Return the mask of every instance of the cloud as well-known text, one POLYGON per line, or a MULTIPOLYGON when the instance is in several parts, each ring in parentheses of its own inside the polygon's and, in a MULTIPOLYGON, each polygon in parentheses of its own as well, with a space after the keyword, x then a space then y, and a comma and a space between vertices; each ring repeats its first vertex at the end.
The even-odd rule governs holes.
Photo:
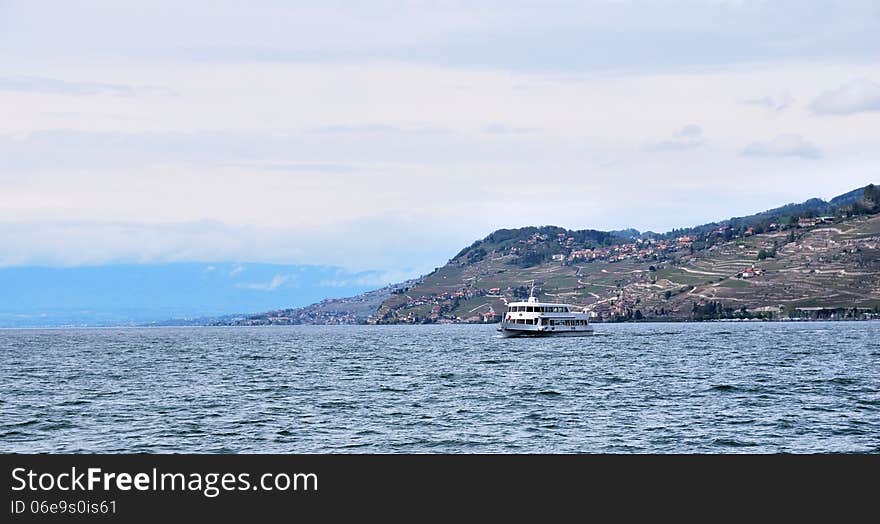
POLYGON ((503 135, 522 134, 533 132, 535 128, 523 127, 516 127, 498 123, 493 123, 483 127, 483 132, 489 134, 503 135))
POLYGON ((361 287, 380 287, 392 283, 396 283, 405 281, 413 277, 412 272, 393 271, 374 271, 364 272, 353 275, 344 275, 340 277, 322 280, 317 283, 317 287, 338 288, 361 287))
POLYGON ((364 166, 352 164, 321 162, 257 162, 232 162, 220 165, 224 167, 229 167, 247 169, 255 169, 269 171, 294 172, 319 173, 331 174, 338 173, 353 173, 368 170, 368 166, 364 166))
MULTIPOLYGON (((49 267, 89 266, 113 264, 149 264, 197 262, 216 267, 216 275, 225 274, 232 282, 258 284, 258 289, 272 283, 270 277, 252 276, 252 263, 270 264, 335 266, 353 272, 383 270, 400 272, 401 280, 426 273, 455 254, 462 246, 475 240, 473 233, 444 229, 425 236, 423 221, 413 217, 395 215, 340 223, 331 228, 318 226, 309 228, 273 228, 230 225, 208 220, 193 222, 155 224, 130 222, 98 222, 84 221, 12 223, 0 221, 0 267, 44 266, 49 267)), ((337 279, 352 279, 348 273, 337 279)))
POLYGON ((149 94, 171 96, 177 94, 172 90, 167 88, 155 86, 135 86, 119 84, 92 82, 82 82, 40 77, 23 76, 19 77, 0 77, 0 91, 72 95, 77 96, 100 95, 123 96, 132 96, 138 94, 149 94))
POLYGON ((651 151, 673 151, 697 148, 703 145, 704 141, 702 128, 694 124, 688 124, 683 127, 674 133, 672 139, 653 143, 648 145, 647 149, 651 151))
POLYGON ((689 124, 680 129, 676 134, 676 136, 685 138, 689 139, 698 138, 702 135, 702 129, 700 126, 693 124, 689 124))
POLYGON ((739 102, 742 104, 759 106, 773 111, 780 112, 784 111, 792 106, 795 101, 794 97, 787 91, 785 91, 775 96, 766 96, 744 99, 739 102))
POLYGON ((251 283, 239 283, 236 287, 244 289, 248 289, 266 291, 275 291, 287 282, 292 280, 292 275, 284 275, 276 274, 269 282, 251 283))
POLYGON ((810 106, 813 112, 818 115, 847 115, 861 112, 880 111, 880 84, 863 78, 849 82, 834 90, 826 91, 814 100, 810 106))
POLYGON ((107 94, 119 96, 125 96, 133 94, 134 90, 131 86, 124 85, 86 82, 73 82, 57 79, 34 77, 2 77, 0 81, 0 91, 12 91, 75 95, 90 95, 107 94))
POLYGON ((806 159, 817 159, 822 157, 821 151, 811 143, 806 140, 801 136, 796 134, 782 134, 768 141, 755 141, 748 145, 741 153, 746 156, 771 157, 798 157, 806 159))
POLYGON ((453 133, 450 129, 434 126, 421 125, 399 126, 371 123, 365 124, 337 124, 318 127, 308 130, 313 133, 329 135, 359 135, 386 136, 441 135, 453 133))

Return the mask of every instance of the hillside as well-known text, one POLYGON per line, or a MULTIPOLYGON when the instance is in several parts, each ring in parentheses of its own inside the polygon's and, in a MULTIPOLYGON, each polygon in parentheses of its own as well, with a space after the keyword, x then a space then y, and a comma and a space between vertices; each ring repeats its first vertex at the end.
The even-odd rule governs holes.
POLYGON ((331 325, 336 324, 361 324, 366 322, 387 299, 397 290, 413 285, 416 281, 409 281, 388 286, 352 297, 333 299, 326 299, 302 308, 290 308, 247 315, 223 317, 203 320, 202 324, 222 326, 227 325, 249 326, 262 325, 288 325, 311 324, 331 325))
POLYGON ((880 311, 880 199, 873 185, 843 194, 829 201, 814 199, 747 216, 660 234, 628 230, 613 232, 586 230, 574 231, 552 226, 499 230, 465 248, 445 265, 410 286, 402 286, 382 302, 371 322, 380 323, 463 322, 495 321, 507 302, 526 297, 533 280, 540 300, 567 302, 588 307, 599 320, 673 320, 748 317, 862 316, 880 311))

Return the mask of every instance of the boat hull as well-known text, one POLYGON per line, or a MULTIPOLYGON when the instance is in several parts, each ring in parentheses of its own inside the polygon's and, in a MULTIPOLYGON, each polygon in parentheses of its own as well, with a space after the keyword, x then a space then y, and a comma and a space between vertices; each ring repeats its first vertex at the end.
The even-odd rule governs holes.
POLYGON ((505 338, 526 337, 574 337, 589 336, 593 334, 593 328, 569 330, 539 330, 498 328, 499 333, 505 338))

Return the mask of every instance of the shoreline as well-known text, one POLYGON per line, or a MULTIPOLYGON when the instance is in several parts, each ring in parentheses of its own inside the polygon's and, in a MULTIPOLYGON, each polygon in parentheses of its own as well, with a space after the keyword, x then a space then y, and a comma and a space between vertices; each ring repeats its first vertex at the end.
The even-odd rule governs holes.
MULTIPOLYGON (((84 329, 85 330, 134 329, 193 328, 255 328, 302 327, 306 326, 323 327, 368 326, 376 327, 397 326, 493 326, 500 323, 484 323, 444 322, 423 324, 405 323, 371 324, 366 323, 334 324, 269 324, 247 325, 221 325, 203 324, 181 325, 177 324, 165 325, 100 325, 90 326, 86 325, 68 326, 26 326, 16 327, 10 326, 0 327, 0 332, 7 331, 39 331, 84 329)), ((798 323, 815 323, 819 322, 836 323, 844 322, 851 323, 880 321, 880 318, 864 319, 796 319, 721 319, 699 320, 686 319, 678 320, 654 320, 594 322, 589 323, 593 325, 637 324, 662 324, 741 323, 779 323, 783 324, 798 323)))

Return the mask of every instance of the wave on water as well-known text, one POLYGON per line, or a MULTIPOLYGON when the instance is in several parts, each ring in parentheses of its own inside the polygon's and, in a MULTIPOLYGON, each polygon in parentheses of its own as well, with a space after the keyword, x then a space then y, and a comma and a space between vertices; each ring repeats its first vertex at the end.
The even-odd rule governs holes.
POLYGON ((316 326, 99 330, 5 331, 0 339, 0 452, 23 453, 83 452, 244 453, 431 453, 482 452, 569 453, 690 453, 863 452, 877 449, 880 390, 880 322, 846 323, 827 323, 822 331, 797 325, 758 323, 743 326, 715 323, 650 324, 603 324, 596 326, 598 338, 500 339, 489 325, 417 325, 382 329, 371 326, 316 326))
POLYGON ((726 384, 719 384, 721 385, 716 385, 709 388, 709 391, 729 392, 740 391, 740 388, 732 385, 726 384))
POLYGON ((391 386, 381 385, 380 384, 379 389, 380 391, 391 392, 407 392, 411 390, 407 388, 396 388, 391 386))
POLYGON ((717 446, 738 448, 743 447, 752 447, 757 446, 757 443, 743 441, 731 438, 717 438, 712 441, 712 443, 717 446))

